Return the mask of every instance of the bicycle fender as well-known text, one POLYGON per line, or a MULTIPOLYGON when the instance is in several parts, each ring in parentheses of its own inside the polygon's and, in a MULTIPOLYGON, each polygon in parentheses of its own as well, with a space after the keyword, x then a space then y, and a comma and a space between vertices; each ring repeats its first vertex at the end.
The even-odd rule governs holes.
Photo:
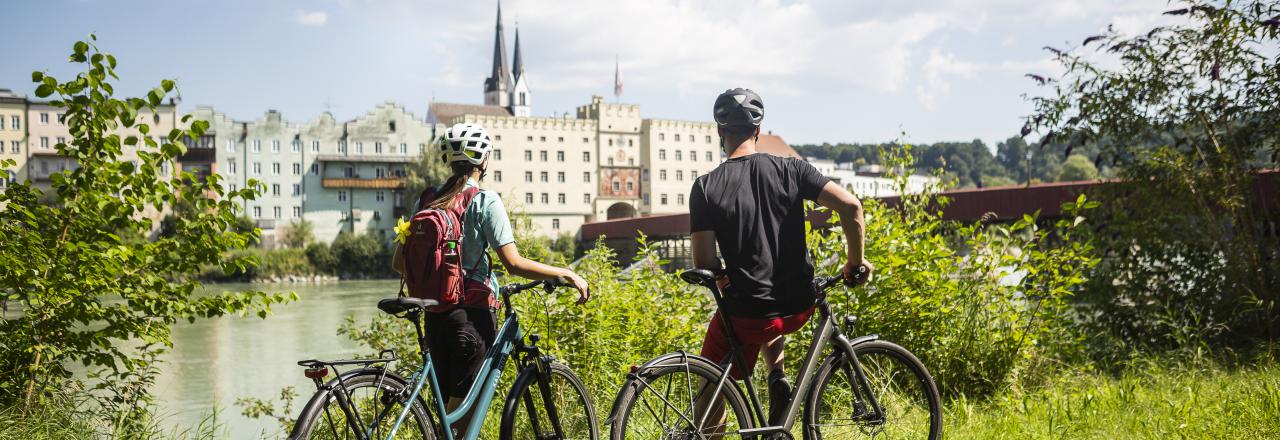
MULTIPOLYGON (((608 416, 603 423, 607 426, 612 425, 615 421, 627 392, 641 385, 636 379, 646 371, 659 366, 666 366, 671 362, 680 363, 692 358, 696 358, 707 362, 714 370, 717 375, 724 373, 718 364, 700 356, 682 352, 674 352, 660 355, 637 367, 633 367, 615 397, 608 416)), ((737 381, 730 381, 729 386, 738 387, 737 381)))
MULTIPOLYGON (((304 406, 295 420, 288 439, 297 439, 306 434, 311 426, 301 426, 297 421, 302 420, 314 420, 312 415, 322 410, 331 391, 340 384, 339 377, 334 377, 317 390, 304 406)), ((398 382, 402 385, 407 386, 407 381, 395 373, 381 368, 368 367, 344 372, 340 376, 343 381, 359 375, 370 374, 383 375, 386 380, 398 382)))
POLYGON ((852 356, 854 352, 854 347, 867 342, 879 340, 880 336, 877 334, 872 334, 870 335, 860 336, 851 340, 843 335, 837 335, 832 338, 832 341, 842 350, 852 356))

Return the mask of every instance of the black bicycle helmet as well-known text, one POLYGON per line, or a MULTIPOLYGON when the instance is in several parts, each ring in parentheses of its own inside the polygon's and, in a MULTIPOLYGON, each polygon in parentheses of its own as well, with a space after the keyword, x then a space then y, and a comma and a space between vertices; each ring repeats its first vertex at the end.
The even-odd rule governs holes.
POLYGON ((714 120, 721 126, 760 126, 764 116, 764 107, 761 97, 751 90, 743 88, 736 88, 727 90, 718 96, 715 102, 713 110, 714 120))

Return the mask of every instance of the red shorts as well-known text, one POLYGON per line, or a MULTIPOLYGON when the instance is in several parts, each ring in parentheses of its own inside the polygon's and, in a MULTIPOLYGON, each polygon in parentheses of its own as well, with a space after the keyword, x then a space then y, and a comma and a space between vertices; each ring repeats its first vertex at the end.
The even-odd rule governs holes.
MULTIPOLYGON (((792 315, 768 318, 730 317, 734 333, 738 340, 741 350, 741 355, 746 365, 738 365, 735 360, 732 376, 738 380, 746 380, 747 373, 753 369, 762 346, 780 336, 792 333, 803 327, 815 309, 812 307, 804 311, 792 315)), ((731 348, 722 320, 722 313, 716 312, 709 325, 700 355, 714 362, 723 362, 730 352, 731 348)))

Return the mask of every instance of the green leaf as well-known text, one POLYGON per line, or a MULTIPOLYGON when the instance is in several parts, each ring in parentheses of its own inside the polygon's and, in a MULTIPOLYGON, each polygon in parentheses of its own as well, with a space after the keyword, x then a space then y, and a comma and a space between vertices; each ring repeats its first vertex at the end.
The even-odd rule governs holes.
POLYGON ((173 80, 166 79, 161 81, 161 87, 163 88, 164 92, 168 92, 173 90, 175 84, 173 80))
POLYGON ((32 79, 32 82, 41 82, 44 76, 43 72, 37 71, 33 71, 31 75, 32 79))
POLYGON ((47 84, 42 84, 35 89, 35 95, 40 98, 45 98, 51 95, 54 91, 54 87, 47 84))

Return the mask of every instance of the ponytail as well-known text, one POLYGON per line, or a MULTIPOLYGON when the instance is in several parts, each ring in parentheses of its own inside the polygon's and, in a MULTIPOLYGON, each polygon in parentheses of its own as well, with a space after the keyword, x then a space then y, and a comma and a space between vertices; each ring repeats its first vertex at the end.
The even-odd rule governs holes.
POLYGON ((450 164, 453 172, 452 176, 443 184, 440 191, 436 194, 435 198, 428 203, 424 208, 444 209, 453 203, 454 198, 464 190, 470 175, 478 166, 465 162, 454 162, 450 164))

